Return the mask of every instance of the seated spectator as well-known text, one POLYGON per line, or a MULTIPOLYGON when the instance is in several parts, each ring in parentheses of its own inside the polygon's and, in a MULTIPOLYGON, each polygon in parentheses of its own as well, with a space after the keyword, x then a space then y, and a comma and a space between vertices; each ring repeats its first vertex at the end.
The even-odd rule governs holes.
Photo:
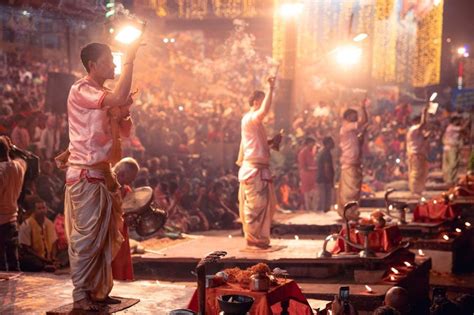
POLYGON ((349 310, 345 310, 344 303, 337 294, 335 296, 331 307, 332 315, 357 315, 358 313, 354 307, 350 302, 347 305, 349 310))
POLYGON ((456 299, 456 303, 457 303, 461 310, 460 314, 465 315, 470 315, 474 314, 474 295, 464 294, 462 295, 456 299))
POLYGON ((434 303, 433 304, 430 309, 430 315, 449 315, 462 314, 461 312, 461 308, 455 303, 449 300, 450 299, 444 299, 446 300, 440 302, 434 303))
POLYGON ((388 290, 385 296, 384 305, 389 306, 397 310, 401 315, 409 314, 410 310, 410 306, 409 297, 408 291, 404 288, 395 286, 388 290))
POLYGON ((29 218, 25 220, 19 229, 20 257, 20 268, 25 271, 39 272, 40 271, 56 271, 55 263, 57 251, 57 237, 54 224, 46 217, 47 209, 46 203, 38 197, 31 199, 32 212, 29 218))
POLYGON ((400 311, 399 313, 397 310, 390 306, 385 306, 387 305, 377 308, 373 313, 373 315, 400 315, 400 311))

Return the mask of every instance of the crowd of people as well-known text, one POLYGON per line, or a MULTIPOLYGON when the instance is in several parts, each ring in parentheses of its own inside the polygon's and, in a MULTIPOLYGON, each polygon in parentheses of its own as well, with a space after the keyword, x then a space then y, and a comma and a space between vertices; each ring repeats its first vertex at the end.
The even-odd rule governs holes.
MULTIPOLYGON (((414 302, 410 300, 409 292, 405 289, 401 287, 396 286, 391 288, 386 292, 383 305, 377 308, 372 314, 377 315, 451 315, 455 314, 464 315, 472 314, 474 311, 474 296, 467 294, 460 295, 455 300, 451 299, 446 295, 446 291, 441 288, 434 288, 434 292, 432 301, 427 300, 414 302)), ((355 315, 359 313, 349 301, 344 300, 339 296, 335 296, 331 306, 332 315, 355 315)))
MULTIPOLYGON (((174 43, 152 46, 138 65, 137 79, 139 90, 131 113, 136 126, 130 138, 123 143, 125 155, 135 157, 142 166, 134 186, 151 186, 155 192, 155 202, 168 209, 172 204, 174 228, 184 232, 217 228, 232 228, 238 212, 237 197, 237 167, 228 163, 214 163, 214 154, 233 155, 229 160, 235 160, 240 139, 240 118, 246 109, 245 100, 263 78, 263 70, 271 66, 271 62, 255 49, 255 38, 246 33, 243 25, 236 23, 236 30, 224 44, 185 33, 170 34, 174 43), (149 58, 158 58, 161 62, 151 63, 149 58), (223 154, 223 146, 234 148, 223 154), (201 213, 196 225, 196 213, 201 213), (189 80, 189 73, 193 73, 193 80, 189 80), (243 76, 236 73, 250 73, 243 76)), ((52 61, 31 61, 18 54, 5 54, 0 58, 0 134, 9 135, 16 146, 32 152, 40 157, 41 173, 34 181, 26 181, 22 201, 34 195, 45 201, 49 209, 48 216, 53 219, 62 209, 64 174, 54 166, 53 157, 67 146, 68 139, 65 114, 48 113, 45 104, 47 73, 64 71, 64 62, 52 61)), ((359 108, 362 98, 351 101, 306 103, 301 110, 293 115, 291 129, 284 138, 280 152, 272 153, 272 167, 275 172, 275 182, 278 204, 281 209, 329 210, 335 199, 327 198, 317 205, 313 205, 307 192, 319 187, 327 193, 318 195, 329 196, 335 182, 340 176, 339 157, 340 131, 343 112, 348 108, 359 108), (332 156, 330 174, 320 168, 332 156), (332 141, 335 150, 323 149, 332 141), (305 163, 312 163, 308 172, 304 174, 305 163), (299 153, 306 150, 306 162, 299 153), (318 161, 318 155, 325 155, 324 161, 318 161)), ((370 122, 363 150, 364 172, 362 194, 369 194, 385 188, 386 183, 407 178, 408 165, 405 151, 406 135, 411 123, 410 117, 418 110, 405 101, 394 105, 386 105, 382 108, 369 107, 370 122)), ((429 159, 432 164, 439 166, 442 159, 442 134, 450 116, 443 112, 435 117, 436 125, 430 138, 429 159)), ((274 116, 270 115, 267 124, 271 130, 274 116)))
MULTIPOLYGON (((255 49, 255 39, 245 31, 244 27, 237 23, 236 30, 224 44, 183 33, 170 35, 174 42, 153 47, 137 66, 137 79, 139 89, 131 114, 136 127, 129 138, 123 144, 125 155, 135 157, 141 166, 134 187, 150 186, 155 190, 155 203, 172 211, 169 222, 173 229, 185 232, 217 228, 233 228, 238 214, 238 192, 237 167, 230 163, 215 163, 215 154, 232 155, 228 160, 235 161, 240 139, 240 119, 245 110, 247 96, 262 80, 264 70, 273 65, 255 49), (189 79, 190 75, 205 84, 199 85, 189 79), (149 62, 149 58, 160 58, 160 62, 149 62), (232 149, 223 153, 224 146, 232 149), (237 65, 228 60, 238 60, 237 65)), ((64 63, 56 62, 31 61, 18 54, 4 54, 0 67, 0 134, 8 135, 17 147, 30 151, 40 157, 41 173, 36 179, 26 181, 20 204, 23 209, 28 209, 27 200, 34 196, 44 200, 48 208, 47 216, 52 219, 63 210, 64 173, 54 166, 53 159, 68 143, 66 114, 53 114, 45 109, 46 84, 48 72, 64 71, 64 63)), ((359 108, 363 98, 355 96, 355 101, 319 102, 305 104, 299 112, 294 113, 290 131, 286 133, 279 152, 271 153, 279 208, 293 210, 304 209, 328 211, 335 199, 322 200, 318 205, 311 204, 309 195, 305 193, 317 186, 325 191, 324 196, 329 196, 333 186, 340 175, 339 158, 340 131, 343 113, 348 107, 359 108), (310 172, 304 173, 308 157, 313 160, 310 172), (306 149, 306 163, 299 153, 306 149), (333 164, 330 169, 326 168, 329 162, 333 164), (320 155, 324 155, 322 160, 318 161, 320 155)), ((411 123, 410 118, 417 109, 405 102, 378 108, 371 104, 368 109, 370 118, 362 160, 364 171, 362 194, 370 195, 375 191, 384 189, 386 182, 407 178, 408 165, 405 150, 406 135, 411 123)), ((436 125, 430 139, 429 157, 432 164, 440 165, 442 153, 442 133, 448 123, 448 115, 443 111, 435 117, 436 125)), ((270 114, 267 124, 271 130, 274 116, 270 114)))

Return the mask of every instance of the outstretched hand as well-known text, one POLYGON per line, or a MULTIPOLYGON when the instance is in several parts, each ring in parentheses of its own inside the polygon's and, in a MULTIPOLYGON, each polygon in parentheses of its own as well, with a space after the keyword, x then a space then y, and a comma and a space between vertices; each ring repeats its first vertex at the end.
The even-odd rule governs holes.
POLYGON ((275 76, 271 76, 267 78, 267 83, 268 83, 270 88, 273 89, 275 86, 276 81, 276 77, 275 76))
POLYGON ((140 47, 144 45, 142 42, 146 27, 146 24, 144 23, 141 28, 141 33, 139 37, 133 42, 128 46, 127 53, 127 58, 126 63, 131 62, 135 59, 136 55, 137 52, 140 47))

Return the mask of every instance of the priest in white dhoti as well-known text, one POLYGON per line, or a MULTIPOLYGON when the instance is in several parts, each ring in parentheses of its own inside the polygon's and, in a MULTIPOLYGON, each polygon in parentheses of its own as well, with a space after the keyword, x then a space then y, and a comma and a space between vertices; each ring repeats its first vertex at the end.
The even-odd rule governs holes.
POLYGON ((122 222, 121 203, 119 185, 110 167, 121 159, 120 139, 129 135, 132 125, 128 109, 132 103, 130 93, 134 60, 139 44, 139 40, 129 47, 123 66, 123 71, 114 90, 105 89, 104 82, 109 79, 113 79, 115 66, 110 48, 105 44, 92 43, 84 47, 81 52, 81 58, 88 75, 72 85, 67 104, 70 142, 68 150, 56 158, 59 165, 67 167, 65 201, 66 233, 69 243, 69 256, 73 286, 74 309, 93 311, 99 310, 102 304, 120 303, 120 301, 109 297, 113 284, 111 263, 119 249, 123 240, 120 230, 122 222))
MULTIPOLYGON (((341 171, 339 185, 338 212, 342 218, 343 214, 344 205, 349 202, 355 201, 359 202, 361 193, 361 189, 363 177, 362 166, 362 154, 364 138, 368 125, 368 116, 366 106, 368 100, 364 99, 362 106, 362 116, 360 120, 357 110, 349 108, 344 112, 342 125, 340 129, 340 143, 341 155, 340 159, 341 167, 341 171)), ((356 206, 346 211, 346 217, 351 220, 356 220, 360 215, 356 206)))
POLYGON ((428 107, 425 107, 422 113, 421 117, 415 117, 412 122, 413 124, 408 130, 406 138, 407 161, 408 169, 408 177, 409 189, 412 194, 419 196, 424 192, 426 181, 428 174, 428 156, 427 158, 429 147, 428 138, 429 134, 426 129, 427 127, 427 123, 428 107))
POLYGON ((277 147, 281 140, 281 134, 277 135, 272 140, 267 140, 267 135, 263 123, 264 119, 270 111, 275 82, 275 78, 272 77, 267 80, 269 88, 267 93, 260 91, 255 91, 249 100, 250 110, 243 117, 241 123, 241 144, 239 156, 237 163, 240 167, 238 178, 240 183, 239 192, 239 211, 247 246, 260 249, 266 249, 270 248, 270 228, 276 205, 276 200, 270 167, 270 145, 277 147))

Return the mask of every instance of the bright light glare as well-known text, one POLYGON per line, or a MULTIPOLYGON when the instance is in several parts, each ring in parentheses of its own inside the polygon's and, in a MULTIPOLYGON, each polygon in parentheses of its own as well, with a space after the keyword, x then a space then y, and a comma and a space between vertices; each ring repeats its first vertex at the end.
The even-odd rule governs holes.
POLYGON ((122 58, 123 54, 119 52, 112 52, 113 60, 114 65, 115 63, 115 67, 114 74, 116 75, 120 75, 122 70, 122 58))
POLYGON ((303 4, 299 3, 284 3, 279 7, 278 11, 281 16, 285 18, 289 18, 297 16, 302 13, 303 9, 303 4))
POLYGON ((464 55, 467 51, 465 47, 459 47, 457 50, 458 54, 460 55, 464 55))
POLYGON ((462 55, 466 58, 467 58, 471 55, 467 52, 466 52, 462 55))
POLYGON ((441 2, 441 0, 434 0, 433 2, 435 6, 438 6, 441 2))
POLYGON ((439 93, 435 92, 431 95, 430 100, 430 102, 433 102, 436 98, 438 94, 439 93))
POLYGON ((129 44, 133 42, 139 38, 141 34, 141 30, 138 29, 132 26, 126 26, 119 31, 115 37, 115 40, 124 44, 129 44))
POLYGON ((336 50, 336 59, 339 64, 345 66, 349 66, 357 64, 360 60, 362 55, 362 49, 358 47, 349 45, 350 46, 345 46, 341 47, 336 50))
POLYGON ((355 42, 360 42, 364 40, 368 37, 368 34, 366 33, 361 33, 357 35, 353 38, 354 43, 355 42))

